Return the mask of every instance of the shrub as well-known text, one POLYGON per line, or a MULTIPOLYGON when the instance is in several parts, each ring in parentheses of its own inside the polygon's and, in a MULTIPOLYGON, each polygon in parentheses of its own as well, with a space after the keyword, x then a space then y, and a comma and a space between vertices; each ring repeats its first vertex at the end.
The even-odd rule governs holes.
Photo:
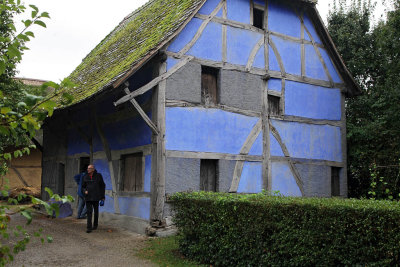
POLYGON ((296 266, 371 265, 390 265, 399 263, 400 237, 400 208, 397 202, 385 201, 342 199, 300 198, 271 196, 264 194, 248 195, 202 192, 177 193, 170 197, 175 213, 175 222, 180 231, 179 246, 184 255, 197 261, 218 266, 296 266))

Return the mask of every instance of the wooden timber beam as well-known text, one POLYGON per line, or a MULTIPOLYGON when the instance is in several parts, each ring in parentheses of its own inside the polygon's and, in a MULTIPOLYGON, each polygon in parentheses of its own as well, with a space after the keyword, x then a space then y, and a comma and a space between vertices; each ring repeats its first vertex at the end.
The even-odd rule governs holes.
MULTIPOLYGON (((143 119, 149 127, 150 127, 154 134, 158 135, 159 133, 159 129, 158 131, 157 127, 151 120, 140 106, 138 102, 133 98, 131 99, 130 100, 131 104, 133 105, 143 119)), ((127 86, 123 91, 128 95, 131 93, 127 86)), ((130 85, 127 83, 126 83, 126 86, 130 85)))
POLYGON ((112 196, 114 200, 114 209, 115 213, 120 213, 118 196, 117 192, 116 181, 116 177, 112 161, 111 149, 110 148, 107 140, 101 127, 101 125, 96 114, 96 111, 93 111, 95 119, 96 127, 102 143, 104 151, 105 152, 108 163, 109 171, 112 184, 112 196))
POLYGON ((161 75, 151 81, 147 84, 134 91, 123 97, 115 102, 114 103, 115 106, 117 106, 131 100, 132 99, 137 96, 144 94, 155 86, 156 86, 161 82, 165 80, 194 58, 191 56, 187 56, 189 57, 185 57, 173 67, 168 71, 165 72, 161 75))

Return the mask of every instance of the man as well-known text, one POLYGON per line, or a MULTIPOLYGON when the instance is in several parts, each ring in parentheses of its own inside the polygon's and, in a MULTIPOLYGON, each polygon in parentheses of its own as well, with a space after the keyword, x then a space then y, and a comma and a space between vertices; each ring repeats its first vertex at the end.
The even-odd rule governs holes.
POLYGON ((87 212, 87 233, 89 233, 98 228, 98 219, 99 201, 105 199, 105 184, 102 175, 96 171, 94 165, 89 165, 87 170, 87 174, 83 177, 82 190, 84 194, 86 202, 87 212), (92 215, 94 209, 94 220, 92 226, 92 215))
POLYGON ((74 178, 78 186, 77 195, 78 193, 78 204, 77 219, 85 219, 86 217, 86 213, 87 211, 85 203, 84 195, 82 191, 82 186, 83 178, 87 173, 86 171, 87 167, 84 167, 85 171, 81 173, 74 176, 74 178))

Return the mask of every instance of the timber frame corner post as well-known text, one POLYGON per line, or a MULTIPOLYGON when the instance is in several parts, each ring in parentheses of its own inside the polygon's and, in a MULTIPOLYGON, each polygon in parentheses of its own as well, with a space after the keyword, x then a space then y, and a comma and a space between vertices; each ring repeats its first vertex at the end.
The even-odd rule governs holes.
MULTIPOLYGON (((158 135, 154 131, 152 134, 152 144, 151 189, 151 203, 150 220, 153 224, 157 224, 161 225, 163 218, 163 214, 165 199, 165 163, 166 159, 165 144, 165 102, 166 80, 162 79, 155 88, 153 95, 152 120, 158 130, 158 135)), ((154 75, 159 77, 167 72, 167 68, 164 53, 161 53, 160 61, 155 65, 154 75)))

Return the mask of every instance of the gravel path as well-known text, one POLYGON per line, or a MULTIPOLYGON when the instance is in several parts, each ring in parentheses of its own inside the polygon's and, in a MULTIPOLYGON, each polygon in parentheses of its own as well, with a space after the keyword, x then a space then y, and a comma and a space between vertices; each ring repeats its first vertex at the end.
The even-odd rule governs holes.
MULTIPOLYGON (((80 220, 70 217, 63 219, 52 219, 42 215, 38 215, 33 221, 31 225, 25 227, 29 233, 43 227, 45 234, 53 236, 53 242, 42 244, 38 238, 32 237, 25 251, 19 253, 14 261, 6 266, 114 266, 156 266, 149 262, 135 257, 135 250, 142 248, 145 244, 147 237, 122 229, 118 229, 114 227, 109 227, 101 224, 101 219, 99 222, 99 228, 91 233, 86 233, 86 220, 80 220)), ((12 225, 21 224, 25 222, 21 215, 14 215, 11 220, 12 225)))

